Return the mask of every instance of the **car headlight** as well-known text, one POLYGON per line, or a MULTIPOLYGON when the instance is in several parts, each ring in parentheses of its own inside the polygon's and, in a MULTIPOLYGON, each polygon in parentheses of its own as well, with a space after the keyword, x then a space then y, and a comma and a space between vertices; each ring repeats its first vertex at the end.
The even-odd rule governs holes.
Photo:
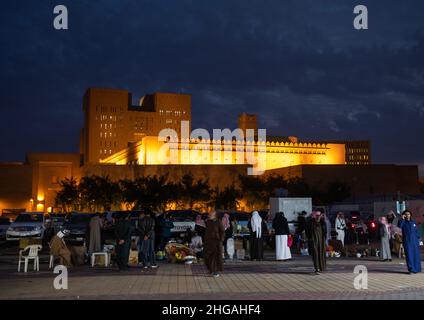
POLYGON ((12 227, 10 227, 6 230, 9 232, 14 231, 14 228, 12 227))
POLYGON ((40 226, 38 226, 34 228, 34 231, 39 231, 43 228, 40 226))

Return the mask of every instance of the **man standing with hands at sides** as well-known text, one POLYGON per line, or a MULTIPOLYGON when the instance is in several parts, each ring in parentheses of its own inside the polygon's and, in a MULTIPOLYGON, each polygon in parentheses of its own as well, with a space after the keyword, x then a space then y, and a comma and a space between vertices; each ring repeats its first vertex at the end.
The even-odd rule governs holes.
POLYGON ((205 242, 204 247, 204 259, 208 270, 213 277, 219 277, 219 271, 223 271, 223 243, 225 236, 225 232, 224 227, 222 223, 217 217, 216 211, 209 213, 209 218, 206 222, 205 242))
POLYGON ((413 216, 409 210, 405 210, 402 214, 402 218, 399 222, 399 227, 401 228, 402 232, 403 247, 404 247, 407 265, 409 274, 416 274, 417 272, 421 272, 421 263, 419 243, 419 237, 416 222, 410 218, 413 216))
POLYGON ((138 225, 139 240, 138 244, 139 256, 139 261, 145 269, 149 268, 156 268, 154 249, 154 235, 155 222, 153 218, 149 215, 147 215, 143 211, 140 215, 140 219, 138 225))
POLYGON ((121 272, 128 269, 129 254, 130 250, 131 242, 131 224, 127 217, 121 217, 121 215, 116 223, 115 229, 116 249, 116 255, 118 267, 121 272))
POLYGON ((326 267, 326 255, 325 257, 326 246, 325 242, 326 236, 326 226, 324 221, 321 216, 321 212, 316 211, 312 213, 312 217, 307 221, 306 229, 306 233, 308 240, 308 244, 309 252, 312 256, 313 261, 315 270, 315 274, 319 274, 320 271, 325 271, 326 267))
POLYGON ((337 234, 337 240, 341 241, 344 248, 344 244, 345 234, 346 224, 343 213, 342 212, 338 212, 337 214, 337 218, 335 224, 335 226, 337 234))

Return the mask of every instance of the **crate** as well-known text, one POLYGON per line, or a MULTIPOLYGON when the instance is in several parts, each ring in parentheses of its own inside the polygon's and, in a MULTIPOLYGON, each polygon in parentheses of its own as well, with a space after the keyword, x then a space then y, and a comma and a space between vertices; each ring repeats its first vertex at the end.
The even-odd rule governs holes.
POLYGON ((94 265, 101 266, 105 266, 105 256, 101 255, 96 255, 94 261, 94 265))
POLYGON ((244 260, 245 258, 245 254, 246 254, 244 249, 237 249, 236 252, 236 256, 238 260, 244 260))

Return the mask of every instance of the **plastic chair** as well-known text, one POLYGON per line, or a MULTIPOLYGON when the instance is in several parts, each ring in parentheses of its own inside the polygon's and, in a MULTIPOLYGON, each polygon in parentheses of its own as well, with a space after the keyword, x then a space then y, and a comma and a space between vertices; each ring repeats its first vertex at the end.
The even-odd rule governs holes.
POLYGON ((50 254, 49 267, 49 269, 52 269, 54 265, 54 261, 55 257, 54 255, 50 254))
POLYGON ((29 245, 24 249, 19 251, 18 272, 20 272, 21 264, 23 261, 24 263, 24 271, 26 274, 28 267, 28 261, 33 259, 34 263, 34 271, 39 271, 39 259, 38 252, 42 249, 42 245, 29 245), (29 253, 25 254, 24 254, 27 250, 28 252, 29 253))
POLYGON ((95 257, 98 256, 103 256, 104 258, 104 263, 105 267, 108 267, 110 263, 109 254, 108 252, 93 252, 91 256, 91 266, 94 267, 95 265, 95 257))
POLYGON ((49 242, 50 254, 49 265, 49 269, 52 269, 54 266, 54 261, 56 257, 51 253, 51 245, 49 242))
POLYGON ((400 244, 398 256, 399 256, 399 259, 403 258, 404 254, 405 256, 404 251, 405 253, 404 249, 403 244, 400 244))

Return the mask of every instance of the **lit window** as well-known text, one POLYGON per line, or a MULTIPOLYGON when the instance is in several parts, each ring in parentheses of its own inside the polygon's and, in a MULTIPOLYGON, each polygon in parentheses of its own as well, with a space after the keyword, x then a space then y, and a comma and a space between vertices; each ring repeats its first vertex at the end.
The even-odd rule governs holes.
POLYGON ((103 133, 101 131, 100 133, 100 137, 102 138, 103 137, 103 133))

